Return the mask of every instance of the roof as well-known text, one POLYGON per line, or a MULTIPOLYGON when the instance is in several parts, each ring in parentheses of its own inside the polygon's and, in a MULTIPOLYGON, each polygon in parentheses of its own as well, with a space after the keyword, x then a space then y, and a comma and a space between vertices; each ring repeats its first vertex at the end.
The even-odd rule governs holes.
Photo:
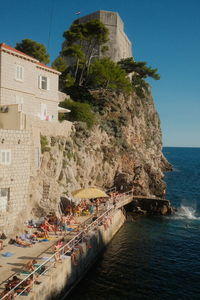
POLYGON ((0 50, 2 49, 7 50, 11 53, 19 56, 22 58, 27 59, 35 63, 36 63, 37 67, 42 68, 44 68, 46 70, 59 75, 60 74, 61 74, 60 72, 44 64, 39 62, 40 61, 36 59, 16 49, 4 43, 1 43, 0 46, 0 50))

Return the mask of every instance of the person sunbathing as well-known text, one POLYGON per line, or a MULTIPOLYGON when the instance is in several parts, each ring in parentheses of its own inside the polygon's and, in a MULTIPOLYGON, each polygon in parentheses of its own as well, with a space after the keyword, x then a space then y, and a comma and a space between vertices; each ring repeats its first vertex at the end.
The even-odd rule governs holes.
POLYGON ((63 238, 57 242, 58 247, 61 248, 64 246, 64 238, 63 238))
POLYGON ((44 221, 40 226, 41 229, 45 231, 43 232, 54 232, 55 234, 56 235, 57 235, 58 227, 58 225, 51 225, 46 218, 44 221))
POLYGON ((14 296, 15 298, 17 294, 15 294, 12 290, 11 292, 9 287, 6 287, 4 291, 0 294, 0 299, 4 297, 4 300, 13 300, 14 298, 14 296))
POLYGON ((34 282, 34 276, 32 275, 28 278, 21 284, 16 288, 16 292, 17 294, 28 295, 29 291, 30 292, 34 282))
POLYGON ((67 222, 68 225, 73 225, 81 223, 79 222, 78 222, 72 215, 67 222))
POLYGON ((3 250, 3 246, 4 248, 3 244, 3 240, 0 240, 0 250, 3 250))
POLYGON ((26 247, 30 247, 33 246, 32 243, 30 243, 21 239, 19 236, 16 236, 15 242, 19 245, 22 246, 26 247))
POLYGON ((47 231, 38 231, 34 232, 35 237, 38 238, 43 238, 47 239, 49 236, 47 231))
POLYGON ((72 248, 71 255, 71 260, 73 265, 77 265, 77 250, 73 249, 72 248))
POLYGON ((61 255, 60 250, 59 252, 60 246, 59 242, 57 242, 57 243, 52 246, 54 247, 52 247, 55 254, 54 253, 55 264, 54 262, 54 267, 55 267, 57 262, 62 262, 61 255))
POLYGON ((30 260, 29 260, 25 266, 26 271, 33 272, 34 271, 36 267, 34 265, 38 262, 34 259, 30 260))
POLYGON ((29 293, 30 292, 34 282, 34 276, 32 275, 25 281, 24 286, 26 288, 26 292, 29 293))
POLYGON ((12 276, 14 277, 5 284, 5 288, 13 289, 16 285, 20 283, 21 279, 19 277, 15 276, 12 276))

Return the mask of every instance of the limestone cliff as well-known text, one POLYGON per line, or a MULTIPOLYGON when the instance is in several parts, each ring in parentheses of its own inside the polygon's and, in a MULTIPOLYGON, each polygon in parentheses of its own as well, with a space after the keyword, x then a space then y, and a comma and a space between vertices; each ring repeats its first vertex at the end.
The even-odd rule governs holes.
POLYGON ((90 93, 95 100, 94 110, 98 108, 99 113, 98 124, 89 131, 84 123, 74 123, 73 129, 70 136, 47 136, 48 145, 42 150, 44 151, 40 170, 37 177, 32 179, 32 191, 31 195, 35 213, 37 208, 42 208, 47 212, 51 210, 57 209, 61 196, 66 195, 70 196, 70 192, 80 187, 95 186, 106 188, 116 186, 118 190, 124 191, 133 189, 134 194, 163 196, 165 188, 165 184, 163 180, 163 171, 172 169, 170 165, 162 154, 162 137, 159 116, 155 109, 151 95, 142 100, 134 94, 130 96, 126 96, 109 92, 95 91, 90 93))

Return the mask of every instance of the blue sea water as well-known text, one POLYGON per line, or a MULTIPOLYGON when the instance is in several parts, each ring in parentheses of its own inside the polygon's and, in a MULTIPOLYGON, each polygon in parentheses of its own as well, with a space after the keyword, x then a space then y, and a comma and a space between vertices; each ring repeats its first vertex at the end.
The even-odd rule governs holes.
POLYGON ((69 297, 72 300, 101 300, 105 299, 112 300, 169 300, 193 300, 200 299, 200 148, 166 148, 162 151, 174 167, 174 171, 166 174, 165 179, 167 186, 167 197, 177 209, 176 215, 168 217, 139 217, 134 221, 127 221, 113 239, 99 260, 69 297))

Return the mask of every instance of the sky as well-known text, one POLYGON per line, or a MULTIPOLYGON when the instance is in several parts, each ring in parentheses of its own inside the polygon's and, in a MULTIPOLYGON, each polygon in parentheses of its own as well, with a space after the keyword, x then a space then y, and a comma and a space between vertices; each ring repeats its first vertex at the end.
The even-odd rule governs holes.
POLYGON ((64 31, 68 29, 73 21, 78 17, 87 15, 98 10, 104 10, 118 12, 124 23, 125 28, 125 32, 132 43, 133 55, 136 61, 146 61, 152 68, 157 68, 161 78, 159 81, 153 80, 149 80, 151 86, 156 108, 160 116, 163 135, 163 146, 191 147, 200 147, 200 77, 199 73, 200 67, 200 0, 105 0, 68 1, 64 0, 0 0, 1 7, 0 12, 0 42, 3 42, 13 47, 23 39, 28 38, 32 39, 45 45, 48 49, 51 58, 51 62, 58 56, 61 49, 61 45, 64 40, 62 36, 64 31), (79 16, 75 15, 78 11, 82 12, 79 16))

